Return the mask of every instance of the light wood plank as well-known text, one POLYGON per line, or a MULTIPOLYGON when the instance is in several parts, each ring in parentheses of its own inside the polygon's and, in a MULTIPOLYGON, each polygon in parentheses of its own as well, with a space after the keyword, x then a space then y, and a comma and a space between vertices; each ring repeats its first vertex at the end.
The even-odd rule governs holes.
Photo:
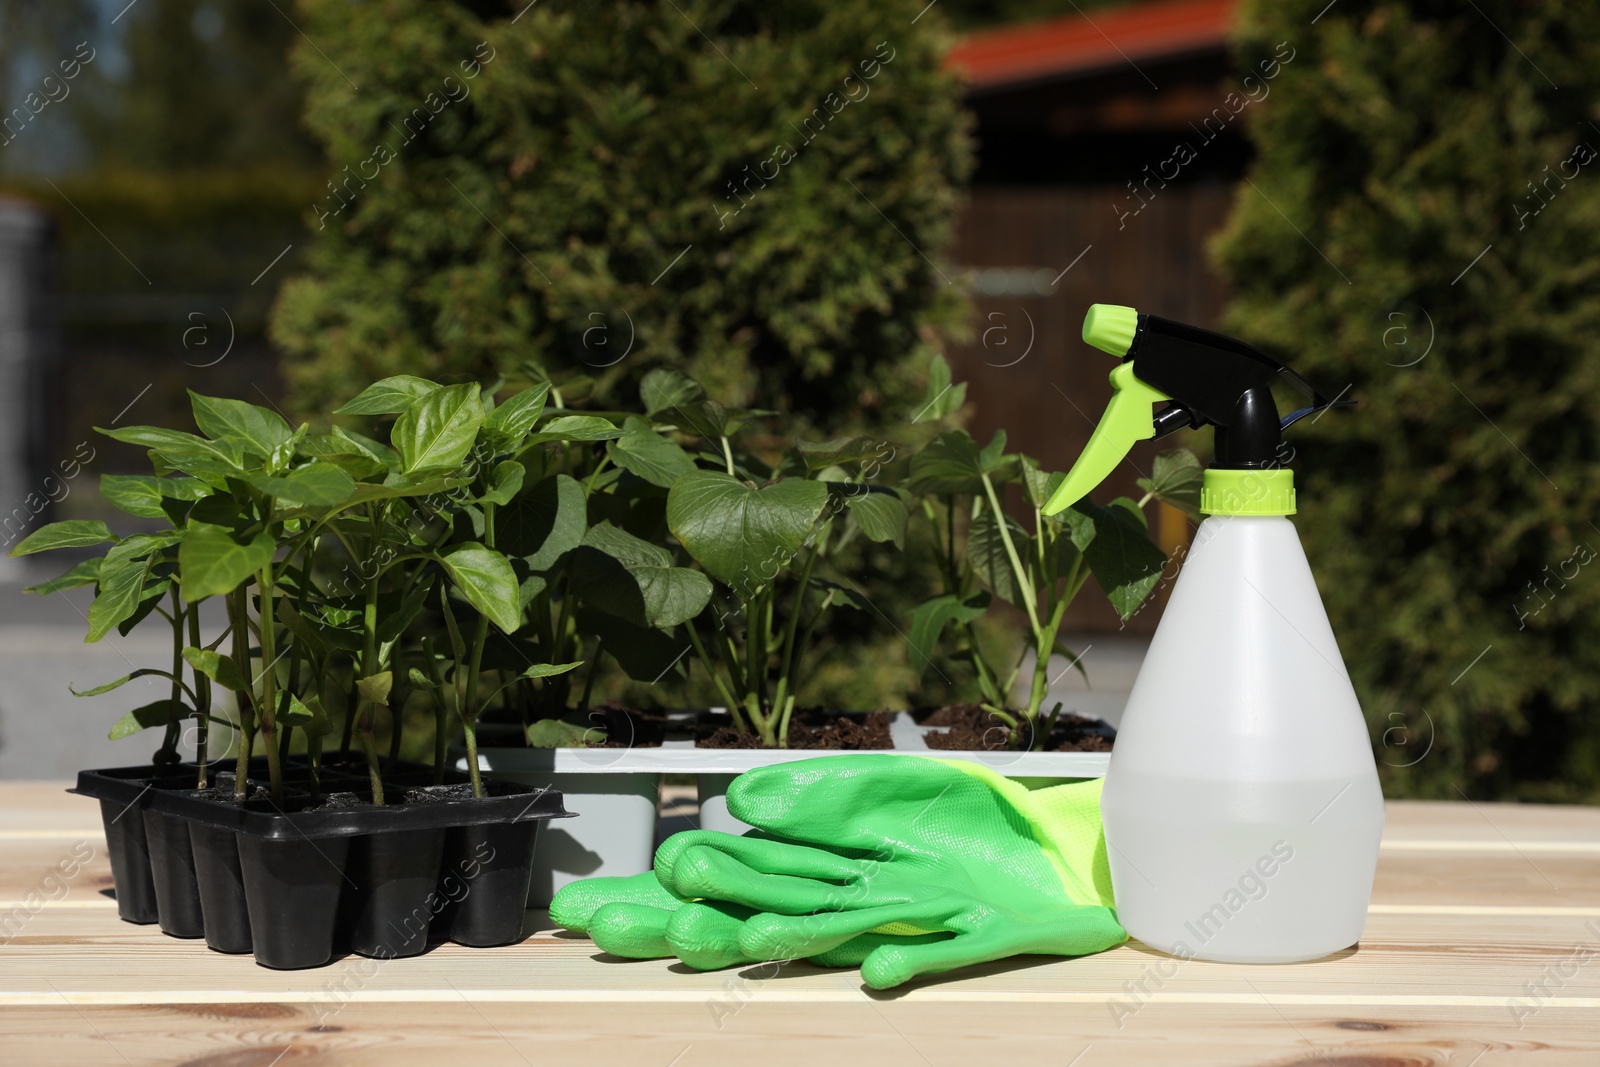
POLYGON ((324 1022, 302 1008, 244 1004, 178 1008, 42 1008, 5 1014, 6 1050, 13 1062, 248 1067, 336 1063, 344 1067, 424 1067, 469 1062, 478 1067, 708 1067, 757 1063, 765 1067, 815 1067, 819 1063, 869 1063, 883 1067, 965 1067, 989 1061, 1084 1067, 1108 1064, 1175 1065, 1301 1064, 1358 1067, 1535 1063, 1541 1067, 1592 1067, 1600 1048, 1594 1021, 1570 1013, 1539 1018, 1519 1032, 1497 1026, 1472 1009, 1398 1008, 1376 1012, 1261 1006, 1231 1008, 1225 1020, 1207 1005, 1152 1007, 1117 1024, 1100 1005, 932 1004, 887 999, 867 1004, 792 1005, 753 1003, 718 1013, 671 1004, 476 1005, 354 1005, 324 1022))

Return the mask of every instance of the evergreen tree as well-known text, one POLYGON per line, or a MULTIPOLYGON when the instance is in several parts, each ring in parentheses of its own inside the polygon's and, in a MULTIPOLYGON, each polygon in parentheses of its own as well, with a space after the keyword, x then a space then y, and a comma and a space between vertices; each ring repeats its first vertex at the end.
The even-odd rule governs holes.
POLYGON ((1294 50, 1251 129, 1259 153, 1217 249, 1236 294, 1228 324, 1242 336, 1275 349, 1327 391, 1348 387, 1361 406, 1302 423, 1290 432, 1299 476, 1300 530, 1365 709, 1391 795, 1600 800, 1600 532, 1595 521, 1600 496, 1600 127, 1600 45, 1597 0, 1338 3, 1311 20, 1320 6, 1250 0, 1237 50, 1240 72, 1272 56, 1282 41, 1294 50))
POLYGON ((275 316, 275 339, 292 355, 287 371, 303 405, 395 372, 492 378, 533 357, 554 371, 588 374, 624 395, 651 365, 684 367, 721 399, 796 412, 807 422, 837 426, 903 418, 940 328, 960 320, 958 289, 935 265, 947 241, 970 154, 955 80, 939 66, 948 41, 935 9, 913 24, 919 3, 851 4, 741 0, 634 0, 596 5, 395 1, 380 5, 302 0, 295 10, 308 38, 295 47, 293 63, 308 84, 308 124, 326 146, 334 177, 309 214, 317 240, 306 274, 286 285, 275 316))

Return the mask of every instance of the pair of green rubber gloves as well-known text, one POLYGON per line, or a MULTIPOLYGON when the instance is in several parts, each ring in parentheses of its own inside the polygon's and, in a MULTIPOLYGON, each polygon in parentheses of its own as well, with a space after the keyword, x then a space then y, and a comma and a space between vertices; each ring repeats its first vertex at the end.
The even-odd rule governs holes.
POLYGON ((1128 938, 1115 916, 1099 808, 1100 778, 1031 790, 975 763, 896 754, 813 758, 749 771, 734 781, 725 797, 731 814, 756 828, 742 836, 700 830, 675 834, 658 848, 653 871, 627 878, 597 878, 571 883, 556 894, 549 911, 554 922, 588 936, 605 952, 631 958, 677 957, 695 969, 709 970, 747 963, 803 959, 823 966, 859 966, 868 986, 886 990, 915 977, 1026 953, 1077 956, 1111 948, 1128 938))

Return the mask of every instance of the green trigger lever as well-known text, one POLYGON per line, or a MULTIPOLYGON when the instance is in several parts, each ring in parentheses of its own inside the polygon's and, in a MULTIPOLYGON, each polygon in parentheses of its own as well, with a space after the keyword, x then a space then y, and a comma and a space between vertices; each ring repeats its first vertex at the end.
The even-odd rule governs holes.
POLYGON ((1155 403, 1171 401, 1170 397, 1136 377, 1132 363, 1120 363, 1109 375, 1115 394, 1085 448, 1063 482, 1044 505, 1042 514, 1053 515, 1070 507, 1101 483, 1128 454, 1138 441, 1155 437, 1155 403))

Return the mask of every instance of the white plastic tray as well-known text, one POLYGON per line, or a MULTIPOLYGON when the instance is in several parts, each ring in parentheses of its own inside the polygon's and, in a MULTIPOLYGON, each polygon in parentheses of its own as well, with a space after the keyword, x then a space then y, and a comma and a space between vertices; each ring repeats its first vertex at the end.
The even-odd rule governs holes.
MULTIPOLYGON (((897 748, 870 752, 809 749, 698 749, 692 740, 668 741, 658 747, 618 748, 564 748, 548 749, 497 747, 478 751, 481 770, 511 772, 697 774, 737 774, 754 768, 825 756, 918 755, 977 762, 1010 777, 1071 778, 1104 777, 1109 765, 1109 752, 1057 752, 969 751, 928 749, 924 735, 941 728, 918 726, 907 712, 894 713, 889 730, 897 748)), ((466 767, 464 751, 453 748, 459 769, 466 767)))

